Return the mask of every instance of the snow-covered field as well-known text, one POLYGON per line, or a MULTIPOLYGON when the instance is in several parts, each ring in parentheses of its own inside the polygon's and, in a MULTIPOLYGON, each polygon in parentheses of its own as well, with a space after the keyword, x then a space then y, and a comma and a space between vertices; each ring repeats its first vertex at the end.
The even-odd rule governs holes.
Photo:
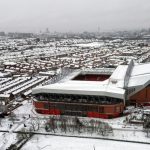
POLYGON ((93 139, 89 139, 64 137, 49 136, 42 136, 36 135, 27 143, 26 143, 22 149, 23 150, 61 150, 148 150, 150 149, 150 145, 141 144, 133 143, 119 142, 113 141, 109 141, 93 139))
MULTIPOLYGON (((123 150, 138 149, 146 150, 149 149, 150 145, 124 142, 117 142, 109 140, 92 139, 84 138, 82 137, 90 137, 103 138, 123 140, 145 142, 150 143, 150 138, 147 137, 145 132, 143 132, 143 128, 142 125, 135 125, 129 124, 124 122, 126 116, 118 118, 112 119, 93 119, 96 121, 106 122, 113 128, 113 132, 108 134, 104 136, 99 133, 95 132, 91 133, 92 132, 86 132, 82 131, 81 133, 68 131, 66 133, 61 131, 60 129, 54 131, 56 132, 50 131, 46 131, 45 128, 45 122, 49 117, 45 115, 40 115, 35 113, 32 103, 27 101, 24 101, 22 106, 21 106, 12 112, 16 115, 16 119, 10 118, 12 117, 7 117, 3 119, 1 119, 1 123, 0 130, 7 131, 9 132, 7 133, 0 133, 0 150, 4 150, 12 144, 17 142, 17 140, 16 133, 12 133, 22 130, 23 128, 27 131, 32 126, 30 125, 34 123, 36 128, 38 122, 40 124, 40 128, 36 131, 33 131, 39 134, 34 136, 24 145, 23 150, 31 149, 36 150, 40 149, 49 150, 64 150, 88 150, 96 148, 94 149, 111 150, 116 150, 122 148, 123 150), (70 136, 80 136, 80 138, 71 137, 67 137, 47 135, 40 135, 41 133, 46 134, 52 134, 70 136), (10 129, 10 125, 12 125, 11 127, 10 129)), ((92 118, 85 118, 79 117, 80 121, 88 121, 92 118)))
POLYGON ((0 136, 0 150, 5 150, 12 144, 16 142, 17 142, 16 134, 12 133, 2 133, 1 131, 0 136))

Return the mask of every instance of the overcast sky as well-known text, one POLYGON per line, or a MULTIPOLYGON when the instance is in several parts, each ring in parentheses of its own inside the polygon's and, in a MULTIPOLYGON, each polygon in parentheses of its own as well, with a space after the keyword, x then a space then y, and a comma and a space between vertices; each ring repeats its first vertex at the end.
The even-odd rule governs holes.
POLYGON ((98 31, 99 26, 101 31, 120 30, 137 29, 150 27, 150 0, 0 0, 0 31, 4 31, 9 32, 7 31, 32 32, 39 32, 40 30, 44 31, 48 27, 50 32, 54 31, 63 32, 73 31, 71 32, 94 31, 98 31))

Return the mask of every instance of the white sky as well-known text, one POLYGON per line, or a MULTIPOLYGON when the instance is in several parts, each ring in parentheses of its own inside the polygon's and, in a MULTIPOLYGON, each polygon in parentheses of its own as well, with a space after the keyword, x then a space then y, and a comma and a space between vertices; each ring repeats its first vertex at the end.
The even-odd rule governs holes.
POLYGON ((145 28, 150 27, 150 0, 0 0, 0 31, 4 30, 5 31, 14 31, 33 32, 37 32, 41 30, 45 30, 47 27, 51 31, 66 32, 71 31, 75 32, 90 31, 97 31, 99 25, 101 31, 108 30, 115 30, 134 29, 145 28))

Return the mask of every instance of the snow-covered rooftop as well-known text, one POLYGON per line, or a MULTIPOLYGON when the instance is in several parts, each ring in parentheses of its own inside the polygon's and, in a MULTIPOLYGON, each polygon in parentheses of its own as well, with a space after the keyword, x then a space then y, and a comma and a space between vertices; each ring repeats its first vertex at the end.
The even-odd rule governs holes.
POLYGON ((124 86, 124 78, 125 78, 128 67, 127 65, 122 65, 118 66, 109 79, 110 81, 109 85, 110 84, 113 86, 123 88, 124 86))
MULTIPOLYGON (((78 74, 80 72, 78 71, 73 73, 69 76, 64 78, 66 79, 61 81, 64 81, 58 83, 45 86, 36 88, 37 89, 33 89, 33 94, 40 93, 54 93, 73 94, 93 95, 98 95, 114 97, 124 99, 126 89, 133 87, 137 87, 141 86, 143 88, 150 84, 150 64, 134 65, 133 61, 128 65, 122 65, 118 66, 108 80, 102 81, 77 81, 69 80, 74 76, 78 74)), ((135 93, 139 91, 139 88, 138 88, 133 92, 135 93)))
POLYGON ((148 64, 143 64, 135 65, 132 70, 131 76, 133 77, 134 76, 143 75, 150 74, 150 63, 146 63, 148 64))
POLYGON ((67 81, 69 82, 58 83, 45 86, 36 88, 33 90, 33 94, 40 93, 38 92, 45 93, 57 93, 70 94, 87 95, 99 95, 106 96, 115 97, 123 99, 123 97, 125 90, 123 89, 118 88, 110 86, 109 86, 106 81, 104 84, 94 81, 67 81))

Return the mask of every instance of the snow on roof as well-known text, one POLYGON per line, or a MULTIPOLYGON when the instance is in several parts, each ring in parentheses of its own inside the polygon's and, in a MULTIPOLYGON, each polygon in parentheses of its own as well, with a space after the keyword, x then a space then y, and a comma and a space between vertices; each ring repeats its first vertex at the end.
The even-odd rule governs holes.
POLYGON ((125 90, 123 89, 113 87, 106 84, 99 84, 99 82, 83 81, 85 82, 79 81, 68 81, 70 82, 58 83, 45 86, 41 87, 40 87, 33 89, 32 93, 34 94, 39 93, 55 93, 70 94, 87 95, 97 95, 106 96, 115 97, 123 99, 124 97, 125 90))
POLYGON ((150 63, 145 64, 135 65, 132 70, 131 76, 136 76, 141 75, 150 74, 150 63))
POLYGON ((149 64, 135 65, 132 63, 128 64, 130 65, 121 65, 117 67, 109 79, 104 81, 72 81, 71 79, 80 73, 80 71, 79 70, 72 73, 68 76, 67 76, 62 80, 58 83, 45 86, 36 88, 37 89, 33 89, 33 94, 45 92, 46 93, 54 93, 73 94, 93 95, 98 95, 114 97, 124 99, 125 93, 126 88, 135 87, 141 86, 140 87, 142 88, 138 88, 135 90, 135 94, 139 90, 145 87, 150 84, 150 62, 149 64))
POLYGON ((10 94, 0 94, 0 98, 9 98, 10 96, 10 94))
POLYGON ((124 84, 124 78, 125 78, 128 66, 126 65, 121 65, 119 66, 118 66, 109 79, 111 85, 117 87, 123 88, 124 84))
POLYGON ((150 82, 150 63, 146 64, 134 65, 133 64, 131 72, 132 73, 126 74, 127 72, 127 68, 128 70, 129 65, 122 65, 118 66, 111 76, 109 80, 111 85, 117 87, 124 88, 124 83, 126 79, 127 74, 129 76, 128 88, 130 87, 141 86, 139 85, 143 86, 147 86, 150 82))
POLYGON ((77 70, 73 72, 68 75, 64 76, 64 78, 60 81, 58 82, 65 82, 71 80, 77 76, 81 73, 81 70, 77 70))
POLYGON ((4 65, 16 65, 16 63, 14 62, 4 62, 4 65))
POLYGON ((126 72, 128 66, 126 65, 122 65, 118 66, 111 76, 110 78, 113 79, 120 80, 124 79, 126 72))
POLYGON ((93 68, 95 69, 91 68, 86 68, 86 69, 81 71, 81 74, 106 74, 111 75, 115 70, 115 68, 93 68))
POLYGON ((150 84, 150 63, 145 64, 135 65, 132 70, 129 81, 128 87, 130 87, 143 86, 143 88, 149 84, 150 84))
POLYGON ((130 77, 128 85, 128 87, 142 86, 145 86, 143 85, 148 86, 146 85, 150 84, 150 74, 145 74, 141 75, 130 77))
POLYGON ((9 72, 5 72, 5 73, 0 72, 0 77, 4 77, 8 75, 10 75, 10 73, 9 72))
POLYGON ((47 76, 51 75, 55 75, 56 73, 57 72, 53 71, 41 72, 43 71, 39 72, 39 74, 44 75, 49 75, 47 76))
POLYGON ((80 44, 76 44, 76 46, 85 47, 100 47, 105 44, 102 42, 91 42, 93 43, 88 43, 80 44))

